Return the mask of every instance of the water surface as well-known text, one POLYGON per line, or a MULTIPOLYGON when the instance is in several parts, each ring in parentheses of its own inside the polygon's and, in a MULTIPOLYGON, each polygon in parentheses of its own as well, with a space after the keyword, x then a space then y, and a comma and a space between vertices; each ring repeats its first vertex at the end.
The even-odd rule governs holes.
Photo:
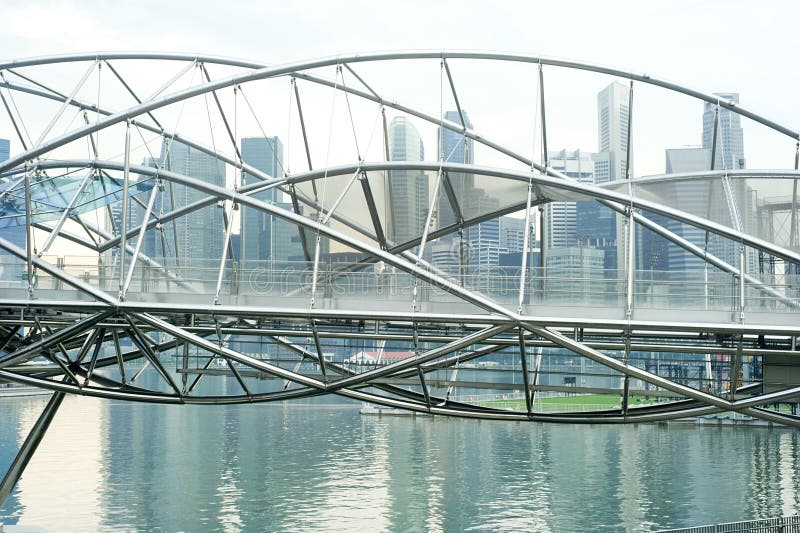
MULTIPOLYGON (((800 432, 786 429, 659 426, 551 425, 439 418, 361 417, 356 404, 270 404, 231 406, 169 406, 67 397, 37 452, 0 515, 2 523, 42 526, 49 531, 503 531, 638 531, 800 513, 800 432)), ((0 467, 6 468, 46 401, 46 397, 0 399, 0 467)))

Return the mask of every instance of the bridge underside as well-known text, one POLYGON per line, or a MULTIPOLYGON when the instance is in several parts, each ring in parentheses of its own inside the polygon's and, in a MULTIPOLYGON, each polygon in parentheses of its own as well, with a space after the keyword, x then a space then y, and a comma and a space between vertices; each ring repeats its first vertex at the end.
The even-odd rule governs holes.
POLYGON ((73 394, 161 403, 218 404, 267 402, 328 394, 426 413, 495 419, 577 422, 639 422, 671 419, 733 411, 779 423, 798 425, 800 418, 774 408, 799 401, 800 383, 784 383, 770 375, 770 361, 793 361, 796 335, 789 327, 735 327, 726 324, 607 320, 579 320, 524 316, 511 318, 449 313, 363 312, 221 305, 210 308, 185 304, 160 307, 126 302, 113 309, 94 303, 73 304, 43 300, 6 308, 0 316, 5 351, 0 379, 73 394), (570 405, 551 401, 555 397, 584 395, 617 395, 617 402, 582 407, 580 412, 569 412, 570 405))

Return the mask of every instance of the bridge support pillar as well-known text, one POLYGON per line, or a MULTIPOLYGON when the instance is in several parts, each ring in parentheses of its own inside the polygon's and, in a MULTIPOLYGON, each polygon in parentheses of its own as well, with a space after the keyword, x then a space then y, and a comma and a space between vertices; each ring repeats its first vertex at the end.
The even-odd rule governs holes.
POLYGON ((4 505, 7 499, 36 450, 54 417, 65 396, 65 392, 55 392, 44 409, 31 430, 9 468, 0 484, 0 506, 4 505))

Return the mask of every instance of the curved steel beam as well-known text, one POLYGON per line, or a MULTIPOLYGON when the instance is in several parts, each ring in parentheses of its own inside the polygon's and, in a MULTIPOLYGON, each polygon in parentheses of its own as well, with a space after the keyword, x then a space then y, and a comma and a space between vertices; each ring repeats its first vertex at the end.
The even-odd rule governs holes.
MULTIPOLYGON (((32 148, 0 164, 0 173, 41 155, 63 145, 110 126, 183 100, 242 83, 287 75, 300 71, 347 63, 408 59, 439 58, 491 59, 541 64, 547 64, 543 58, 533 56, 485 53, 447 52, 413 52, 362 54, 340 56, 290 63, 278 66, 260 68, 242 74, 238 74, 179 91, 155 100, 145 102, 116 113, 96 122, 77 129, 32 148)), ((718 98, 685 88, 665 81, 652 78, 648 75, 636 74, 598 66, 559 60, 546 60, 552 65, 586 70, 620 76, 674 90, 713 103, 720 102, 721 106, 726 107, 800 141, 800 133, 789 129, 737 106, 731 102, 721 102, 718 98)))
MULTIPOLYGON (((673 207, 634 197, 591 184, 582 183, 572 180, 563 180, 535 173, 457 163, 413 162, 390 162, 371 163, 365 162, 312 171, 283 178, 286 183, 296 184, 318 179, 352 173, 359 170, 367 172, 389 170, 406 170, 437 171, 440 167, 446 171, 456 173, 476 174, 527 183, 531 181, 539 185, 547 186, 623 206, 629 206, 659 214, 688 225, 703 229, 734 241, 740 241, 750 247, 764 251, 772 255, 791 262, 800 263, 800 253, 785 248, 710 220, 680 210, 673 207)), ((140 165, 130 165, 131 172, 151 176, 158 174, 161 178, 178 182, 203 191, 214 198, 240 201, 290 221, 316 230, 316 223, 296 214, 250 198, 246 192, 233 191, 173 172, 140 165)), ((59 168, 67 166, 83 166, 119 171, 124 169, 124 164, 113 161, 74 160, 70 161, 48 161, 37 164, 34 168, 59 168)), ((338 238, 326 235, 346 244, 353 244, 352 240, 343 235, 338 238)))
MULTIPOLYGON (((388 398, 358 390, 343 389, 336 391, 336 394, 357 400, 385 406, 438 415, 493 420, 571 423, 599 423, 612 424, 663 421, 718 413, 723 411, 717 408, 705 406, 666 412, 638 414, 632 409, 627 416, 605 414, 601 416, 588 414, 579 415, 559 413, 549 414, 535 413, 531 414, 474 407, 467 409, 433 405, 429 408, 424 403, 388 398)), ((302 398, 321 394, 319 391, 305 389, 285 391, 279 396, 252 395, 250 398, 244 395, 199 397, 185 396, 181 398, 174 395, 155 393, 144 394, 127 392, 123 390, 103 389, 89 386, 81 388, 71 384, 33 377, 0 370, 0 378, 19 383, 46 389, 80 395, 103 398, 151 403, 213 405, 239 404, 302 398)))
MULTIPOLYGON (((523 54, 453 50, 422 50, 342 55, 299 63, 295 70, 304 70, 337 64, 414 59, 476 59, 514 62, 561 67, 610 75, 660 87, 714 104, 756 121, 772 129, 795 139, 800 139, 800 133, 733 103, 712 95, 645 74, 590 63, 523 54)), ((266 63, 211 55, 156 52, 97 52, 89 53, 67 54, 44 56, 0 62, 0 70, 58 63, 126 59, 137 59, 191 61, 260 70, 270 68, 266 63)))

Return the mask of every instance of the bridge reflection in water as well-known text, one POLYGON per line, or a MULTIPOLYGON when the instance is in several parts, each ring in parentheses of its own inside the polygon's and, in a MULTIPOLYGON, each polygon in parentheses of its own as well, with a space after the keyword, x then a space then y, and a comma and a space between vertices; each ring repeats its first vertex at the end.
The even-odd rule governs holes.
POLYGON ((800 257, 796 169, 760 171, 714 166, 688 173, 637 178, 632 171, 632 152, 649 137, 632 127, 634 82, 645 94, 656 89, 669 97, 656 109, 669 117, 675 95, 704 103, 713 113, 715 140, 721 117, 737 114, 797 152, 797 132, 723 99, 644 75, 573 62, 531 56, 437 51, 348 56, 271 67, 251 62, 181 54, 102 54, 49 57, 0 64, 10 119, 24 149, 0 165, 1 197, 0 379, 56 391, 0 490, 5 499, 65 394, 173 404, 258 403, 330 394, 424 413, 505 420, 628 423, 733 413, 771 423, 800 426, 796 410, 800 386, 797 352, 800 257), (551 164, 547 142, 544 70, 629 80, 625 179, 592 185, 551 164), (534 91, 535 120, 517 132, 544 154, 537 160, 472 128, 457 96, 467 94, 473 119, 482 109, 488 121, 512 101, 475 80, 483 68, 514 82, 503 89, 534 91), (577 203, 593 206, 598 217, 614 224, 613 245, 551 246, 557 219, 546 212, 577 203), (414 69, 440 91, 433 105, 416 107, 385 98, 365 75, 414 69), (511 214, 519 231, 519 252, 503 266, 483 236, 511 214), (422 137, 436 131, 438 150, 426 161, 422 137), (281 140, 264 132, 267 117, 278 131, 285 125, 286 163, 281 140), (233 378, 238 387, 220 394, 212 382, 233 378), (72 88, 61 70, 85 69, 72 88), (684 268, 663 268, 661 257, 679 258, 684 268), (237 139, 238 131, 261 132, 258 138, 237 139), (35 144, 22 131, 43 131, 35 144), (494 166, 475 164, 476 153, 494 166))

